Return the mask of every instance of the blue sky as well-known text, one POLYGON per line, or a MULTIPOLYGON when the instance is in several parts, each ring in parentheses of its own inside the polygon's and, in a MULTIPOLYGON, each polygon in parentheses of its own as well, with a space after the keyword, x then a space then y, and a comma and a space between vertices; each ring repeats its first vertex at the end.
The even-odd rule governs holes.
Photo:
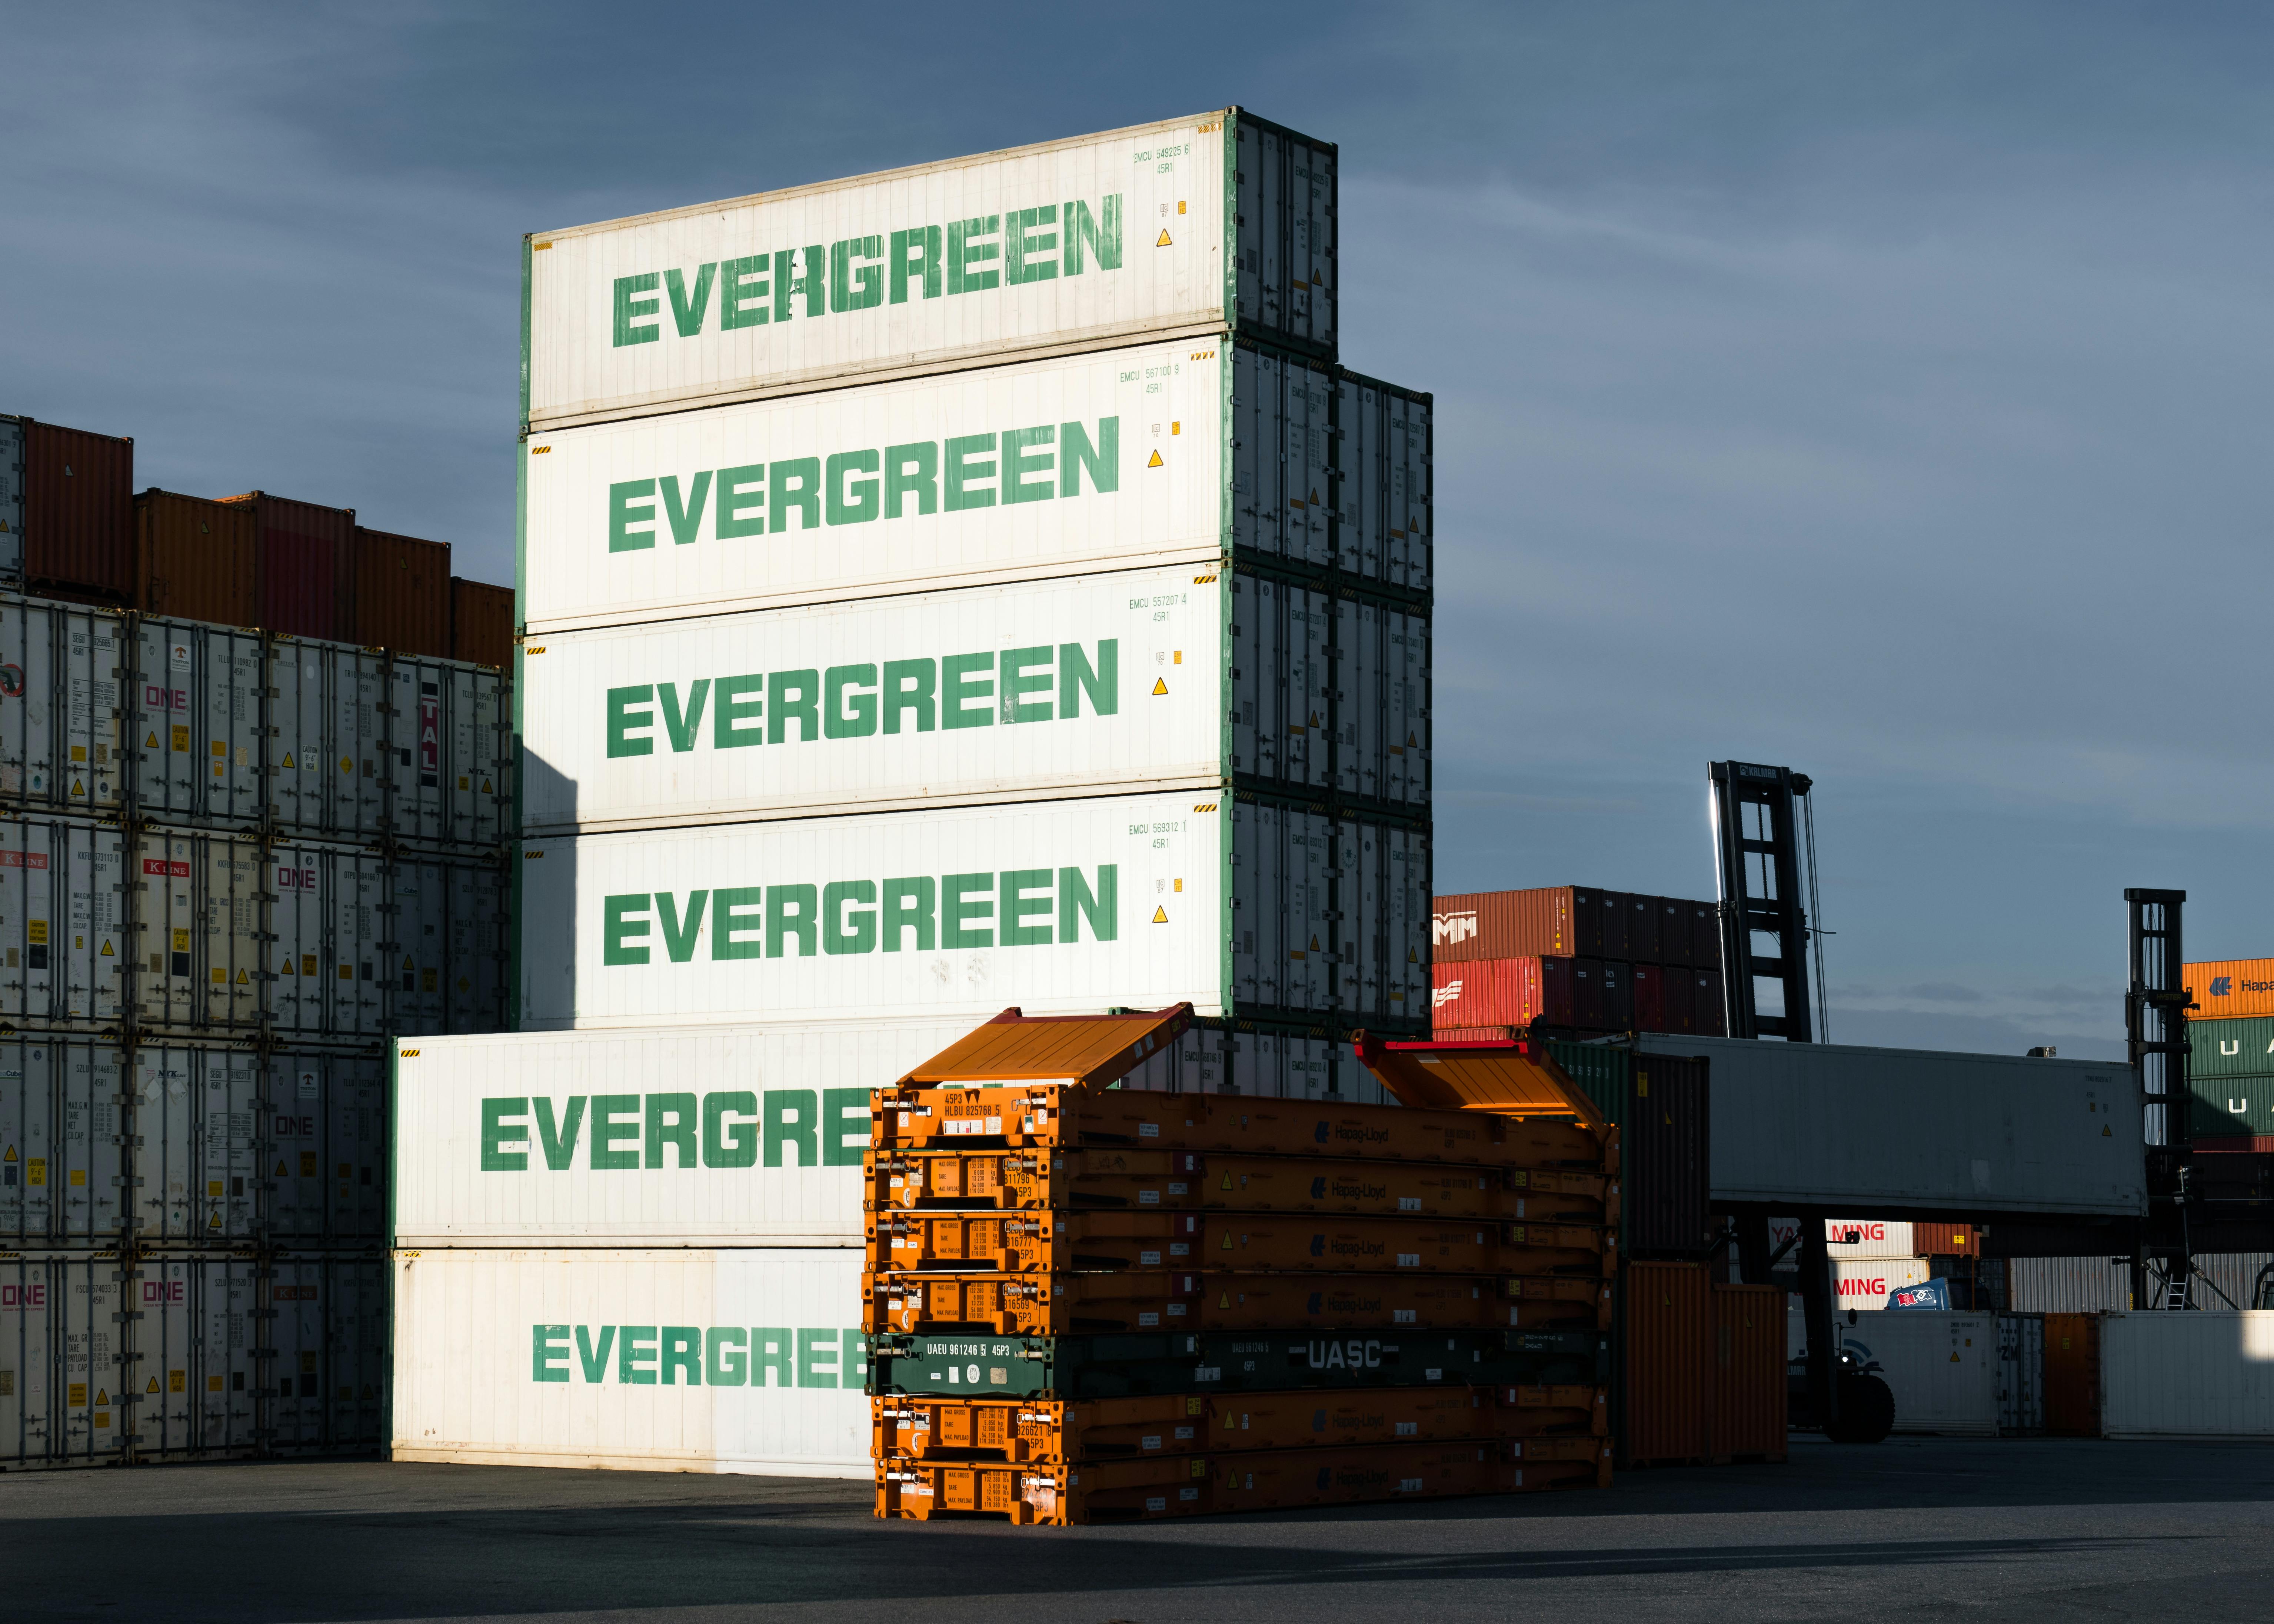
POLYGON ((1704 767, 1719 756, 1792 763, 1816 778, 1836 1039, 2106 1053, 2120 1032, 2123 885, 2186 887, 2195 956, 2274 955, 2268 898, 2274 778, 2249 696, 2266 678, 2266 381, 2274 351, 2269 17, 2245 6, 1624 4, 1081 8, 798 8, 767 6, 105 6, 7 5, 10 158, 0 165, 0 408, 136 437, 139 483, 212 494, 258 487, 358 508, 368 523, 453 541, 461 574, 509 578, 520 233, 1238 103, 1342 144, 1345 360, 1437 393, 1441 599, 1436 694, 1441 890, 1574 883, 1688 895, 1711 891, 1704 767))

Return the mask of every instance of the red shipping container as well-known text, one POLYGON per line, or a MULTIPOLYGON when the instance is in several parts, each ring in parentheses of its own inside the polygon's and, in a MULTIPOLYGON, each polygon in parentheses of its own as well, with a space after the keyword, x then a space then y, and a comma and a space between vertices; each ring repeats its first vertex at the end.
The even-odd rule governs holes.
POLYGON ((1607 1029, 1604 962, 1600 959, 1589 959, 1574 961, 1573 973, 1572 1026, 1597 1032, 1607 1029))
POLYGON ((1585 888, 1561 887, 1441 896, 1433 902, 1433 956, 1438 962, 1540 957, 1567 957, 1599 953, 1601 925, 1599 891, 1585 888))
POLYGON ((1918 1256, 1980 1256, 1979 1239, 1971 1225, 1919 1222, 1913 1224, 1913 1251, 1918 1256))
POLYGON ((1653 899, 1659 920, 1659 949, 1653 961, 1673 967, 1689 967, 1693 962, 1691 942, 1691 911, 1694 905, 1677 898, 1659 898, 1653 899))
POLYGON ((266 629, 294 635, 353 643, 357 641, 354 546, 355 512, 278 497, 257 491, 220 500, 251 506, 255 515, 256 553, 261 624, 266 629))
POLYGON ((1689 1463, 1708 1458, 1719 1373, 1710 1351, 1713 1339, 1709 1277, 1702 1263, 1632 1261, 1626 1266, 1621 1285, 1624 1310, 1623 1376, 1625 1388, 1621 1440, 1623 1464, 1689 1463))
POLYGON ((511 661, 515 631, 515 601, 512 589, 454 577, 451 582, 451 658, 502 668, 511 661))
POLYGON ((1665 1033, 1675 1030, 1668 1022, 1666 989, 1670 979, 1668 972, 1658 965, 1635 964, 1630 970, 1634 1029, 1641 1032, 1665 1033))
POLYGON ((1726 1036, 1725 1016, 1721 975, 1716 971, 1702 970, 1695 972, 1695 991, 1694 1029, 1700 1035, 1726 1036))
POLYGON ((1666 962, 1661 948, 1660 898, 1628 893, 1625 913, 1628 924, 1628 951, 1625 956, 1630 962, 1657 964, 1666 962))
POLYGON ((1575 1007, 1573 959, 1533 958, 1477 960, 1433 965, 1433 1028, 1525 1026, 1543 1016, 1552 1026, 1581 1026, 1575 1007))
POLYGON ((1781 1287, 1715 1283, 1710 1287, 1717 1381, 1710 1422, 1710 1457, 1717 1462, 1734 1459, 1786 1460, 1788 1448, 1787 1333, 1788 1296, 1781 1287))
POLYGON ((132 606, 135 583, 132 440, 25 419, 24 565, 28 587, 35 593, 51 586, 76 601, 132 606))
POLYGON ((1623 962, 1606 959, 1601 962, 1603 1002, 1600 1025, 1605 1029, 1614 1031, 1634 1030, 1634 1011, 1630 965, 1623 962))
POLYGON ((1630 947, 1630 925, 1632 898, 1629 893, 1605 891, 1598 894, 1602 924, 1600 943, 1596 953, 1607 960, 1626 961, 1633 958, 1630 947))
POLYGON ((137 542, 136 605, 147 613, 239 627, 258 625, 253 520, 244 508, 152 488, 136 496, 137 542))
POLYGON ((402 654, 450 658, 450 545, 356 526, 352 533, 356 564, 356 642, 366 647, 384 647, 402 654))

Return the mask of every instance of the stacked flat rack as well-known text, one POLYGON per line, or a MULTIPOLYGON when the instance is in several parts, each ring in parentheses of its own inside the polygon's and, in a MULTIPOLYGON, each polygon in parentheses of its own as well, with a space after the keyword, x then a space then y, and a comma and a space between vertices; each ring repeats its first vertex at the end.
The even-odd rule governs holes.
POLYGON ((1050 1524, 1604 1484, 1610 1471, 1606 1389, 1619 1208, 1617 1133, 1566 1097, 1525 1115, 1152 1094, 1109 1086, 1183 1031, 1188 1008, 1152 1016, 1032 1019, 1008 1012, 878 1095, 867 1165, 865 1279, 877 1515, 916 1518, 965 1512, 1050 1524))

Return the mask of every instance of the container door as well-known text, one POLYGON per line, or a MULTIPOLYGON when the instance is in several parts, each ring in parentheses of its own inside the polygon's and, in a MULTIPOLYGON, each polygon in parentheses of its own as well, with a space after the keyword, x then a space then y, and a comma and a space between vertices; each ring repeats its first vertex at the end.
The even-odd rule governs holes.
POLYGON ((129 1282, 138 1317, 133 1322, 134 1357, 131 1364, 137 1459, 181 1458, 200 1450, 200 1415, 195 1392, 198 1335, 193 1305, 204 1262, 145 1257, 129 1282))
MULTIPOLYGON (((44 1040, 10 1036, 0 1039, 0 1250, 35 1246, 49 1242, 53 1213, 51 1169, 57 1167, 55 1046, 44 1040)), ((0 1458, 5 1458, 5 1442, 0 1440, 0 1458)))
POLYGON ((119 1054, 107 1044, 74 1041, 64 1045, 60 1086, 61 1153, 56 1176, 59 1177, 57 1237, 70 1245, 116 1245, 132 1195, 120 1138, 125 1131, 119 1102, 122 1079, 119 1054))
POLYGON ((1419 592, 1431 591, 1434 584, 1433 548, 1434 543, 1432 408, 1427 402, 1397 394, 1389 402, 1388 542, 1392 549, 1387 559, 1389 583, 1419 592))
POLYGON ((199 1241, 204 1215, 200 1177, 205 1144, 200 1051, 148 1043, 133 1050, 128 1069, 133 1101, 132 1212, 139 1237, 177 1244, 199 1241))
POLYGON ((449 936, 444 957, 446 1030, 454 1033, 483 1033, 504 1030, 504 929, 508 902, 502 868, 463 862, 448 868, 449 936))
POLYGON ((1287 821, 1295 862, 1295 906, 1290 922, 1290 936, 1299 946, 1302 959, 1291 961, 1300 975, 1287 987, 1291 1008, 1306 1011, 1333 1009, 1339 989, 1332 900, 1328 870, 1334 866, 1338 851, 1334 822, 1315 813, 1290 813, 1287 821))
POLYGON ((267 955, 264 950, 263 883, 267 868, 256 845, 220 836, 198 836, 186 842, 195 893, 194 968, 201 998, 194 1020, 203 1029, 250 1030, 258 1026, 266 1002, 267 955))
POLYGON ((138 838, 130 860, 139 926, 134 936, 137 959, 132 984, 132 1003, 138 1024, 155 1028, 192 1029, 197 1025, 205 997, 198 962, 202 941, 197 926, 197 883, 192 868, 192 838, 152 832, 138 838))
POLYGON ((200 1244, 244 1243, 263 1234, 261 1197, 269 1179, 262 1162, 258 1063, 253 1055, 232 1050, 202 1049, 186 1052, 199 1107, 197 1158, 188 1183, 185 1227, 200 1244))
POLYGON ((427 1034, 443 1032, 446 1005, 442 979, 443 951, 448 939, 448 894, 444 864, 437 861, 398 861, 394 868, 387 921, 391 938, 382 944, 390 967, 388 1032, 409 1034, 427 1034))
POLYGON ((269 935, 264 964, 272 979, 265 983, 271 1028, 280 1033, 312 1035, 324 1033, 333 976, 326 930, 334 864, 345 854, 305 846, 272 846, 265 861, 269 935))
POLYGON ((0 1466, 24 1467, 49 1463, 56 1454, 61 1438, 59 1369, 60 1351, 53 1332, 59 1308, 56 1277, 63 1265, 17 1257, 0 1257, 0 1466))
POLYGON ((449 820, 451 797, 443 780, 447 669, 442 662, 397 656, 388 663, 386 674, 388 697, 382 761, 387 782, 388 829, 395 838, 433 845, 464 838, 449 820))
POLYGON ((121 1458, 132 1432, 130 1409, 123 1402, 128 1374, 119 1265, 114 1257, 55 1264, 55 1273, 62 1279, 55 1334, 62 1347, 62 1458, 74 1464, 109 1462, 121 1458))
POLYGON ((326 1352, 327 1265, 319 1260, 276 1260, 268 1282, 275 1353, 268 1390, 269 1413, 267 1423, 269 1446, 279 1454, 303 1453, 323 1446, 327 1438, 326 1352))
POLYGON ((64 668, 67 703, 61 757, 56 763, 55 802, 63 809, 79 814, 117 812, 124 798, 120 730, 127 651, 124 621, 117 616, 91 610, 57 611, 64 633, 64 668))
MULTIPOLYGON (((56 642, 61 610, 44 603, 13 598, 0 604, 0 797, 27 807, 48 808, 58 804, 59 786, 55 723, 64 706, 57 687, 56 642)), ((8 480, 6 437, 17 430, 12 420, 0 418, 0 483, 8 480)), ((0 533, 0 551, 20 550, 20 532, 0 533)))
MULTIPOLYGON (((0 417, 0 582, 19 590, 23 570, 23 542, 25 525, 24 482, 26 456, 23 423, 17 417, 0 417)), ((0 1434, 0 1459, 6 1459, 6 1439, 0 1434)))
POLYGON ((252 1317, 260 1307, 261 1286, 267 1267, 248 1257, 210 1259, 200 1266, 200 1295, 194 1306, 201 1378, 197 1395, 200 1433, 206 1448, 237 1454, 250 1453, 260 1442, 260 1404, 263 1360, 255 1357, 267 1344, 260 1330, 269 1322, 252 1317))
POLYGON ((267 770, 271 816, 282 827, 316 833, 333 826, 328 809, 338 775, 337 763, 330 761, 325 734, 327 681, 334 667, 320 657, 320 646, 280 638, 272 643, 267 665, 269 727, 267 770))
POLYGON ((1429 836, 1412 831, 1398 831, 1391 836, 1390 861, 1394 881, 1389 923, 1391 932, 1390 952, 1399 982, 1390 987, 1386 1000, 1391 1015, 1400 1015, 1412 1026, 1426 1024, 1431 999, 1431 894, 1433 876, 1429 836))

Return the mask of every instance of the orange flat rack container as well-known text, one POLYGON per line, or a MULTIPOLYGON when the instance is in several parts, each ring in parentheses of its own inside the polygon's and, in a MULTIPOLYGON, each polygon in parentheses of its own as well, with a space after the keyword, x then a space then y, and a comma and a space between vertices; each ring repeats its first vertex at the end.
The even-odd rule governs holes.
POLYGON ((1547 1043, 1523 1037, 1476 1041, 1389 1041, 1360 1030, 1352 1040, 1359 1058, 1401 1102, 1410 1107, 1443 1110, 1481 1110, 1516 1116, 1563 1117, 1608 1134, 1614 1130, 1599 1121, 1596 1107, 1550 1054, 1547 1043))
POLYGON ((1090 1016, 1028 1017, 1015 1007, 1008 1009, 914 1069, 900 1081, 902 1087, 1015 1086, 1048 1082, 1102 1087, 1120 1079, 1188 1029, 1193 1007, 1185 1002, 1163 1011, 1090 1016))

